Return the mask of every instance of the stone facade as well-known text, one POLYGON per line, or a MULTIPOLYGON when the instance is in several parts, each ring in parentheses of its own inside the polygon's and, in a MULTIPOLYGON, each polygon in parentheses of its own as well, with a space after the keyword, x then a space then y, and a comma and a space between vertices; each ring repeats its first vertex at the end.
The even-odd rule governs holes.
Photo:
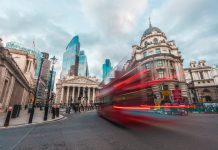
POLYGON ((36 67, 36 62, 34 54, 29 53, 25 51, 9 48, 7 48, 9 51, 12 57, 15 61, 16 63, 19 67, 22 72, 23 72, 31 87, 33 87, 34 82, 34 78, 36 67))
POLYGON ((214 73, 212 67, 211 67, 207 65, 205 60, 200 60, 198 63, 195 61, 190 62, 190 68, 186 68, 185 71, 185 73, 186 81, 189 87, 191 99, 194 102, 207 102, 218 101, 218 95, 215 81, 213 73, 214 73))
POLYGON ((28 103, 29 99, 29 96, 32 91, 32 89, 25 75, 17 64, 14 60, 12 56, 8 50, 2 47, 0 47, 0 94, 0 111, 4 111, 9 107, 7 106, 12 106, 15 104, 23 105, 23 106, 28 103))
POLYGON ((126 69, 134 68, 132 67, 136 66, 140 66, 144 68, 150 69, 152 74, 152 80, 156 80, 159 79, 164 78, 165 80, 152 86, 153 91, 159 101, 163 101, 164 100, 169 101, 173 101, 172 94, 171 92, 170 96, 163 96, 161 91, 166 90, 171 91, 179 87, 180 91, 181 89, 183 99, 188 100, 189 98, 187 85, 185 81, 183 66, 183 60, 180 52, 174 41, 168 41, 166 36, 164 32, 162 32, 158 27, 154 27, 150 24, 149 28, 145 31, 142 37, 139 45, 132 45, 133 51, 131 60, 128 61, 126 65, 126 69))
POLYGON ((56 103, 66 104, 77 103, 81 103, 84 105, 88 105, 94 103, 95 103, 95 99, 96 93, 99 89, 99 82, 97 82, 96 78, 87 77, 79 76, 69 76, 62 80, 59 79, 56 85, 56 103))
POLYGON ((212 68, 212 76, 214 80, 216 86, 218 86, 218 65, 213 65, 212 68))

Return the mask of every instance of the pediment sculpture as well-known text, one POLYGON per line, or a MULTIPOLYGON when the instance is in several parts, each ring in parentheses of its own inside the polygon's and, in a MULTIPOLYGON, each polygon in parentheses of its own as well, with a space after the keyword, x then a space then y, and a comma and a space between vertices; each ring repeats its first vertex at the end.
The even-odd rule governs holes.
POLYGON ((87 79, 83 77, 79 77, 77 78, 68 80, 64 83, 72 84, 70 83, 75 84, 79 84, 77 83, 84 84, 100 84, 98 82, 90 80, 91 79, 87 79))

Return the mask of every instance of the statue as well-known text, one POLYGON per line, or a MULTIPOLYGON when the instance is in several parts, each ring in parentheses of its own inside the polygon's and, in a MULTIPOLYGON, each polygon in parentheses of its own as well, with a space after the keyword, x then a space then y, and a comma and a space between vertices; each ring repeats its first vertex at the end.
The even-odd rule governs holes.
POLYGON ((0 40, 0 48, 3 48, 4 47, 2 41, 3 41, 1 37, 0 40))

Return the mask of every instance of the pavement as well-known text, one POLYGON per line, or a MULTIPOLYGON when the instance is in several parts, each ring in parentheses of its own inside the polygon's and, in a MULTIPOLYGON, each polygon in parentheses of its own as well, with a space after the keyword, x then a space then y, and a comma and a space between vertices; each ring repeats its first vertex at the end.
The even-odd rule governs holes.
POLYGON ((95 111, 88 111, 90 112, 85 112, 73 114, 65 114, 66 119, 47 124, 42 124, 17 128, 13 128, 4 130, 0 130, 0 149, 5 150, 79 150, 151 150, 217 150, 218 146, 217 142, 218 136, 217 132, 218 122, 218 114, 191 114, 188 116, 178 116, 175 118, 175 122, 168 123, 146 124, 142 127, 134 128, 128 128, 119 126, 99 117, 95 111))
MULTIPOLYGON (((8 127, 4 127, 4 124, 7 113, 0 113, 0 129, 3 128, 10 128, 14 127, 23 126, 29 125, 28 123, 30 114, 26 111, 28 110, 21 110, 19 115, 20 116, 16 118, 12 118, 11 117, 10 122, 8 127)), ((43 120, 44 114, 44 110, 42 110, 41 112, 39 108, 35 108, 35 111, 33 119, 32 124, 37 124, 49 122, 57 120, 64 118, 64 116, 63 115, 59 115, 59 117, 57 117, 54 119, 52 119, 52 114, 50 113, 49 112, 47 121, 45 121, 43 120)))

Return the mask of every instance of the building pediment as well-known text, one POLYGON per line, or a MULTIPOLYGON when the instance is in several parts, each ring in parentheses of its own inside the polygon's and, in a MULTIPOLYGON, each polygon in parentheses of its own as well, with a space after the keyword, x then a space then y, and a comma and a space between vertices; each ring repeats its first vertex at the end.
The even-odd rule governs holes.
POLYGON ((91 85, 99 85, 99 82, 93 80, 86 77, 75 77, 73 78, 67 79, 63 81, 62 80, 62 84, 79 84, 82 85, 80 84, 91 85))

